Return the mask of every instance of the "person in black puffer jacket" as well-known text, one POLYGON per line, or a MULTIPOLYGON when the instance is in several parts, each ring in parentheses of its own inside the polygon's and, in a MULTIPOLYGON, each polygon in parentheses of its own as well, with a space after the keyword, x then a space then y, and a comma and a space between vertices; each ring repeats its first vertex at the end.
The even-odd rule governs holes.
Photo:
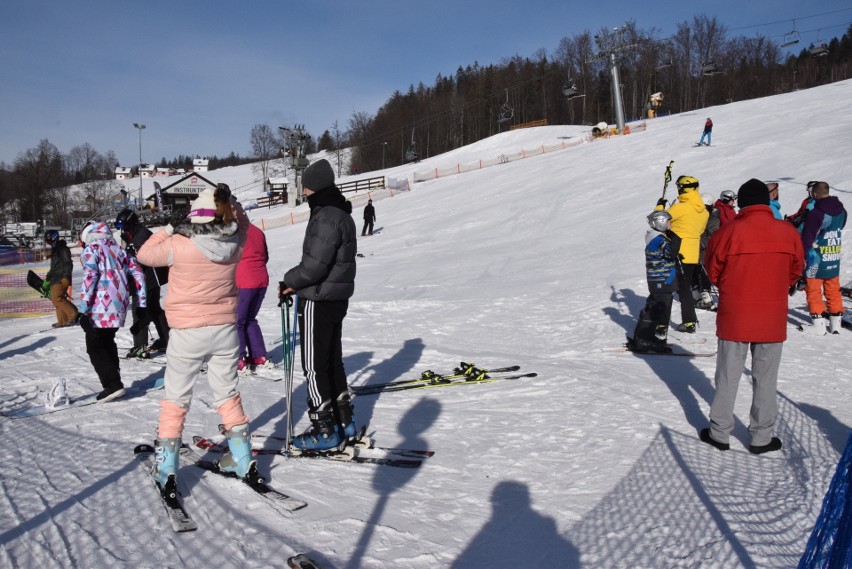
POLYGON ((59 238, 59 231, 51 230, 45 234, 45 243, 51 246, 51 259, 50 268, 46 276, 45 281, 50 283, 50 298, 54 305, 57 316, 57 322, 53 325, 54 329, 77 324, 79 314, 76 308, 68 299, 66 292, 71 284, 73 265, 70 251, 65 240, 59 238))
POLYGON ((357 238, 355 223, 351 215, 352 208, 334 183, 334 172, 328 161, 323 159, 309 166, 302 175, 302 184, 311 212, 305 235, 301 262, 287 272, 279 285, 279 296, 283 299, 296 292, 299 297, 298 316, 301 335, 301 359, 308 387, 308 405, 312 427, 293 441, 294 446, 302 449, 325 450, 343 447, 357 432, 342 356, 342 323, 348 309, 349 298, 353 295, 356 269, 357 238))

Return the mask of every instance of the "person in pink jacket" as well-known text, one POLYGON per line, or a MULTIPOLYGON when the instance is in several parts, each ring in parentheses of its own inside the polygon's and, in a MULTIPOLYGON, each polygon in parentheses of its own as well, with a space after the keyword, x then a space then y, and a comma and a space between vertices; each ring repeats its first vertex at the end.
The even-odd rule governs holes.
POLYGON ((264 299, 269 283, 269 277, 266 267, 269 258, 268 249, 264 232, 254 224, 249 224, 247 236, 242 255, 236 270, 236 282, 238 289, 237 318, 237 331, 240 343, 238 372, 242 373, 259 368, 269 369, 273 367, 272 361, 268 360, 263 335, 256 318, 264 299))
POLYGON ((207 378, 227 436, 229 451, 218 463, 220 469, 249 481, 258 479, 256 461, 252 460, 248 422, 237 388, 237 366, 239 343, 236 328, 237 289, 235 275, 249 221, 226 185, 220 184, 216 191, 205 191, 194 200, 186 220, 178 220, 151 236, 138 251, 138 262, 151 267, 169 266, 169 287, 164 307, 171 330, 166 355, 165 396, 161 403, 156 450, 158 461, 151 473, 164 492, 173 492, 185 418, 191 403, 193 387, 203 363, 207 363, 207 378))

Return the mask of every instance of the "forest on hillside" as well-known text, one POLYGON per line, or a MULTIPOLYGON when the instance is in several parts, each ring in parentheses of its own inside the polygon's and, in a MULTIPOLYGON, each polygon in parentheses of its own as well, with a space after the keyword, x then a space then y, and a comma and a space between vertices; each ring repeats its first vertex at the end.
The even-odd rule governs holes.
POLYGON ((656 92, 664 95, 660 114, 673 113, 803 89, 852 77, 852 24, 842 37, 825 41, 825 51, 802 41, 787 48, 801 50, 784 57, 782 43, 801 38, 799 33, 786 34, 780 42, 764 36, 731 35, 715 16, 700 15, 679 24, 673 36, 662 38, 658 28, 641 29, 633 21, 616 30, 589 31, 563 38, 551 56, 541 49, 531 57, 510 56, 498 64, 482 66, 475 62, 459 68, 454 76, 437 76, 431 87, 422 83, 394 93, 374 115, 357 111, 350 119, 349 144, 357 148, 352 163, 353 170, 365 171, 394 166, 414 158, 423 158, 446 152, 516 126, 544 120, 549 124, 577 124, 616 123, 611 84, 611 53, 618 68, 624 116, 628 121, 647 117, 648 98, 656 92), (572 87, 579 96, 565 97, 572 87))
MULTIPOLYGON (((650 95, 662 92, 662 106, 655 109, 658 114, 674 113, 813 87, 852 77, 852 24, 840 38, 825 39, 823 48, 805 41, 784 47, 784 43, 799 38, 799 33, 776 37, 733 35, 716 18, 701 14, 678 24, 674 34, 664 38, 658 28, 642 29, 632 21, 618 28, 582 33, 563 38, 551 55, 542 48, 530 57, 510 56, 496 64, 482 65, 476 62, 459 67, 454 76, 438 75, 430 87, 422 83, 394 93, 374 114, 356 110, 344 129, 336 123, 317 137, 305 132, 301 144, 303 153, 351 147, 350 173, 371 171, 444 153, 514 127, 530 124, 615 124, 612 84, 612 63, 617 67, 625 120, 646 118, 650 95)), ((119 189, 114 179, 115 152, 101 153, 86 142, 64 153, 45 138, 35 147, 22 151, 11 166, 0 164, 0 221, 42 221, 65 226, 81 211, 98 211, 119 189), (73 184, 86 186, 86 203, 74 203, 66 188, 73 184)), ((281 150, 291 145, 279 130, 260 123, 248 128, 252 156, 209 157, 209 169, 255 162, 264 165, 281 155, 281 150)), ((193 157, 186 155, 161 160, 157 167, 189 168, 193 157)))

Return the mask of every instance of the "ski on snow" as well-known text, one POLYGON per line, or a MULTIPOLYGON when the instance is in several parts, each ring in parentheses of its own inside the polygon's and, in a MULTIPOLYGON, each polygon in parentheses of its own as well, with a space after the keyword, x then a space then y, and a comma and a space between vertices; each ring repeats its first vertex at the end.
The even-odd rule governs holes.
POLYGON ((366 395, 415 389, 434 388, 465 384, 482 383, 487 383, 495 381, 518 379, 525 377, 535 377, 537 373, 519 374, 508 376, 503 375, 495 376, 489 375, 518 371, 520 366, 509 366, 500 368, 488 369, 477 368, 472 364, 461 362, 461 366, 455 369, 452 374, 442 375, 429 370, 422 373, 420 378, 359 386, 352 387, 351 391, 357 395, 366 395))
POLYGON ((197 525, 179 502, 176 494, 169 496, 164 495, 163 490, 157 482, 150 474, 154 464, 154 455, 155 449, 150 445, 142 444, 135 447, 134 452, 136 459, 147 468, 145 475, 152 483, 163 505, 173 530, 178 533, 193 531, 197 530, 197 525))
POLYGON ((234 474, 220 470, 216 463, 205 458, 184 444, 179 451, 180 461, 185 464, 194 466, 228 479, 240 482, 268 501, 273 508, 290 512, 306 507, 307 503, 303 501, 282 493, 270 487, 259 477, 252 476, 246 479, 240 479, 234 474))
POLYGON ((697 352, 689 351, 675 345, 669 345, 673 352, 652 352, 636 351, 632 349, 626 343, 619 347, 604 347, 599 349, 606 353, 629 353, 641 356, 669 356, 692 357, 716 357, 716 352, 697 352))
MULTIPOLYGON (((323 459, 341 462, 347 462, 387 466, 402 468, 416 468, 421 465, 423 458, 430 456, 433 451, 409 451, 402 449, 395 449, 395 452, 388 453, 381 449, 367 449, 359 448, 356 444, 345 447, 343 451, 304 451, 293 448, 289 450, 285 449, 280 450, 261 448, 252 450, 253 455, 282 455, 293 458, 308 458, 323 459), (369 452, 364 451, 375 450, 382 456, 368 456, 369 452), (424 453, 413 456, 417 452, 424 453)), ((196 447, 216 453, 225 452, 227 448, 221 442, 209 440, 200 436, 194 436, 193 441, 196 447)))

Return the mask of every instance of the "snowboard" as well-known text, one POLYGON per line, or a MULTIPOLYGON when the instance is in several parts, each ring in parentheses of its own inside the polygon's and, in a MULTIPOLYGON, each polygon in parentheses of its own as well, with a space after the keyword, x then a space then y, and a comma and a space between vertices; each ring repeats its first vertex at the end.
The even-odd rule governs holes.
POLYGON ((692 357, 716 357, 716 352, 697 352, 686 350, 680 346, 669 344, 672 351, 668 353, 654 352, 636 352, 629 348, 626 343, 619 347, 603 347, 599 349, 606 353, 630 353, 639 356, 669 356, 692 357))
POLYGON ((50 294, 49 290, 45 291, 42 288, 45 280, 40 277, 33 271, 29 270, 27 274, 27 281, 28 285, 38 292, 42 297, 46 298, 50 298, 50 294))

